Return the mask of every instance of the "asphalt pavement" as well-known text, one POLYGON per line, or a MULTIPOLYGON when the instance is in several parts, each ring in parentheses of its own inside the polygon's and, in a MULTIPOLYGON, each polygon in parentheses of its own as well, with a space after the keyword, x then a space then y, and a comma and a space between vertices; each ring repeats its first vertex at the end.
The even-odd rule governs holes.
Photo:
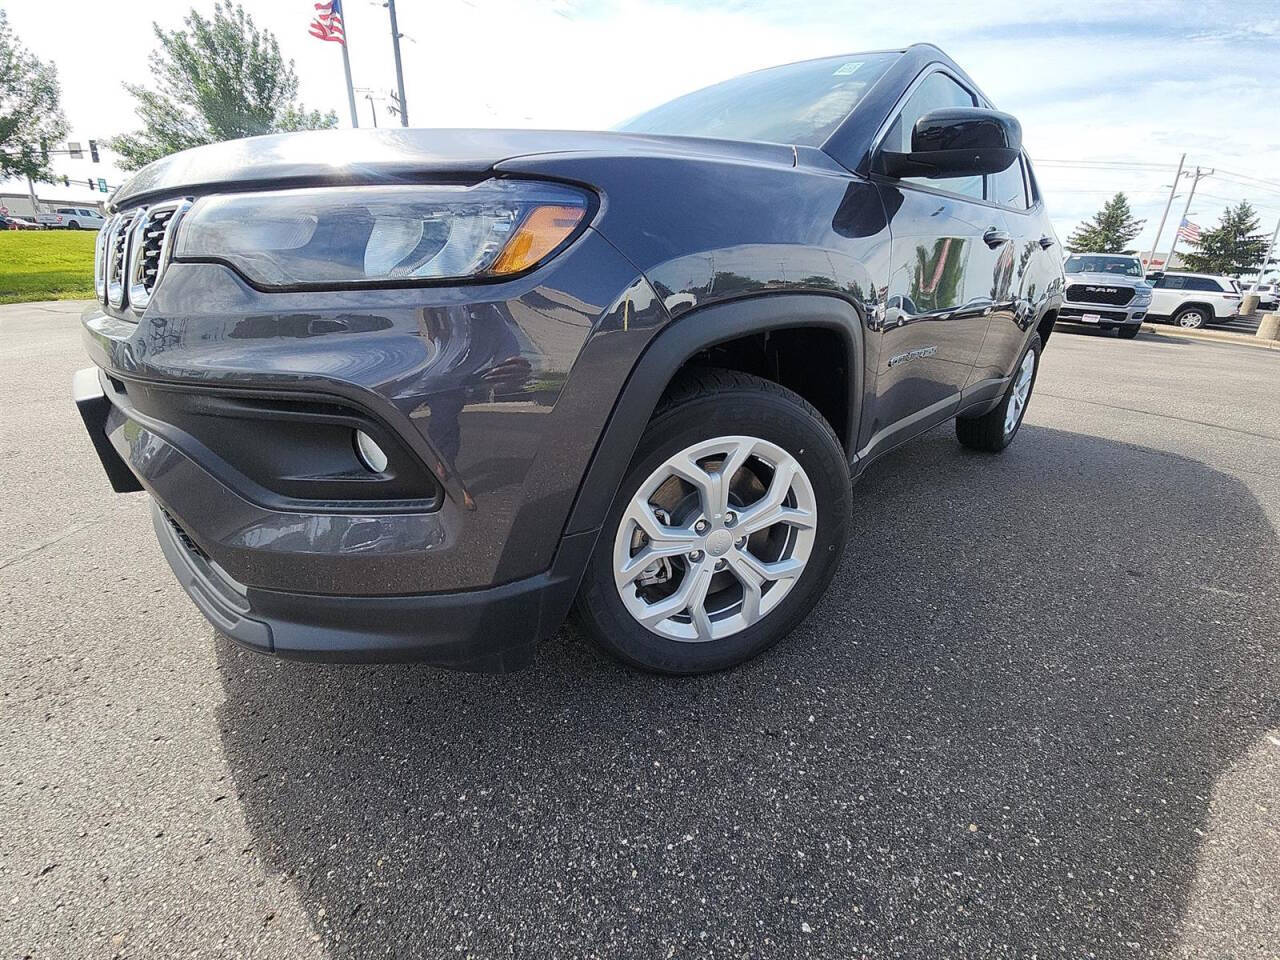
POLYGON ((500 678, 409 666, 341 667, 265 660, 217 636, 176 586, 153 539, 144 497, 112 495, 68 397, 71 371, 84 364, 74 304, 0 307, 0 705, 0 957, 518 957, 522 958, 1195 957, 1280 957, 1280 358, 1273 352, 1182 340, 1059 332, 1051 339, 1021 436, 998 458, 962 450, 947 425, 874 464, 856 488, 852 541, 829 593, 789 641, 742 669, 683 681, 636 674, 600 655, 571 625, 544 646, 533 669, 500 678))

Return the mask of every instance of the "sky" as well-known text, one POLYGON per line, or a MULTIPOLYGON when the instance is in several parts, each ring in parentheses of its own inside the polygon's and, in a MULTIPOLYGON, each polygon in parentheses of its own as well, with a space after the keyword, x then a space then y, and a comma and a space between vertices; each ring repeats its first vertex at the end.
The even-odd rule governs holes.
MULTIPOLYGON (((1152 242, 1179 159, 1217 171, 1200 182, 1188 218, 1206 228, 1216 222, 1226 205, 1247 198, 1258 207, 1269 234, 1280 214, 1280 0, 1093 0, 893 0, 810 0, 804 3, 744 0, 397 0, 410 117, 414 126, 604 128, 672 97, 745 71, 798 59, 934 42, 954 57, 999 108, 1017 115, 1049 209, 1061 238, 1120 189, 1146 224, 1135 245, 1145 251, 1152 242)), ((57 63, 72 140, 103 139, 136 126, 132 102, 120 84, 149 82, 147 54, 156 46, 150 23, 175 28, 191 5, 211 11, 213 0, 118 0, 104 8, 100 0, 0 0, 16 32, 34 54, 57 63)), ((332 109, 350 124, 339 46, 307 35, 314 0, 255 0, 247 5, 259 25, 274 32, 300 75, 302 100, 308 108, 332 109)), ((395 82, 387 11, 379 0, 343 0, 355 86, 371 91, 381 125, 397 122, 384 111, 395 82)), ((114 186, 122 176, 109 165, 59 159, 58 171, 74 178, 105 176, 114 186)), ((1185 202, 1185 177, 1159 248, 1166 250, 1185 202)), ((371 104, 360 94, 360 124, 370 125, 371 104)), ((89 199, 88 191, 59 189, 59 194, 89 199)))

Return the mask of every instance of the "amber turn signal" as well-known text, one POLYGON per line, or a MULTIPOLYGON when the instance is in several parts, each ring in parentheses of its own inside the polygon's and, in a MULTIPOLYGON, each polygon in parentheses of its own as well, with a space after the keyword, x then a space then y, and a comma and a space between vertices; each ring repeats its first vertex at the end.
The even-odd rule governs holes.
POLYGON ((490 268, 489 273, 499 275, 518 273, 539 262, 570 236, 586 212, 584 207, 564 205, 541 205, 530 211, 504 246, 501 253, 490 268))

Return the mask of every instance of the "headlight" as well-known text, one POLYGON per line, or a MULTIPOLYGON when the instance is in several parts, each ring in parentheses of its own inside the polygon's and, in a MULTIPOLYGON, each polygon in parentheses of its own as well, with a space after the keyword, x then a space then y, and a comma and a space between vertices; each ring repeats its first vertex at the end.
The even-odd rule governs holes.
POLYGON ((590 209, 587 193, 561 184, 491 180, 477 185, 383 186, 321 188, 207 196, 197 201, 182 221, 175 252, 175 260, 214 260, 230 265, 262 287, 329 287, 345 284, 494 278, 517 274, 547 259, 572 237, 590 209))
POLYGON ((1150 304, 1152 297, 1152 292, 1149 290, 1140 290, 1135 293, 1133 300, 1130 302, 1134 305, 1141 305, 1150 304))

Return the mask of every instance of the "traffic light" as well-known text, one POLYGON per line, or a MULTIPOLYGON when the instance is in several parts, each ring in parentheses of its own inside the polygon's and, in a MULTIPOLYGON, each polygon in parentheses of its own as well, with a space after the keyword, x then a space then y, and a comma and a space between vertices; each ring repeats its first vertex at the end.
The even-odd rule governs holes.
POLYGON ((87 179, 88 186, 90 190, 95 190, 95 185, 94 180, 91 178, 87 179))
POLYGON ((67 175, 63 175, 62 179, 65 187, 70 187, 70 182, 69 178, 67 175))
POLYGON ((88 142, 92 162, 96 163, 100 162, 97 140, 90 139, 88 142))

